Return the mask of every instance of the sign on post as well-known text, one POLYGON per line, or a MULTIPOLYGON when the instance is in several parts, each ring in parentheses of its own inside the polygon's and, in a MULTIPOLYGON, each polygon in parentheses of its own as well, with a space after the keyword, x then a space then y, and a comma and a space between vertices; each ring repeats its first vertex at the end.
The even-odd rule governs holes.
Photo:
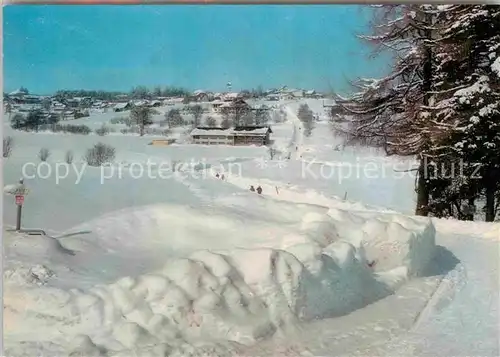
POLYGON ((15 196, 15 201, 17 208, 16 231, 20 231, 21 227, 21 221, 22 209, 24 202, 24 197, 28 194, 29 190, 25 187, 23 178, 21 178, 18 184, 13 185, 9 185, 4 188, 4 192, 15 196))
POLYGON ((24 201, 24 195, 16 195, 15 198, 16 205, 20 206, 23 205, 24 201))

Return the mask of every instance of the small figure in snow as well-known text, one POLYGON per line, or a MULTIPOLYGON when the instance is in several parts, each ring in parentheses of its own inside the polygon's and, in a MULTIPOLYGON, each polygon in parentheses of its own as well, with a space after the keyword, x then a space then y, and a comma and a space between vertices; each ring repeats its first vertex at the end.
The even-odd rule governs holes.
POLYGON ((219 178, 219 173, 216 173, 215 177, 218 178, 219 178))
POLYGON ((253 185, 250 186, 250 191, 253 192, 255 192, 255 189, 253 185))
POLYGON ((221 180, 224 180, 225 177, 223 173, 221 176, 221 180))
POLYGON ((261 186, 258 186, 256 190, 258 194, 261 194, 262 193, 262 189, 261 186))

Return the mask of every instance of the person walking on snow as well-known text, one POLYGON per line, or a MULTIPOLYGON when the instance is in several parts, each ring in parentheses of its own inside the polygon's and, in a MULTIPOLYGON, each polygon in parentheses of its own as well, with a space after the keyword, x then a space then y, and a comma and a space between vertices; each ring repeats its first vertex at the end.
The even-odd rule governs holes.
POLYGON ((224 180, 225 177, 223 173, 221 176, 221 180, 224 180))
POLYGON ((219 173, 216 173, 215 177, 218 178, 219 178, 219 173))
POLYGON ((258 194, 261 194, 262 193, 262 189, 260 185, 259 185, 256 190, 258 194))
POLYGON ((250 186, 250 191, 253 192, 255 192, 255 189, 253 185, 250 186))

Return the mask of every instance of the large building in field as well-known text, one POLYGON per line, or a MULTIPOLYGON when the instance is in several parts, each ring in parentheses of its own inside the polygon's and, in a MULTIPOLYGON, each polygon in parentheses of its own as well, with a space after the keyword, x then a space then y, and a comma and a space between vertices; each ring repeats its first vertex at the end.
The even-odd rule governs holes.
POLYGON ((239 126, 227 129, 210 127, 199 127, 194 129, 191 133, 192 142, 196 144, 213 145, 259 145, 257 146, 268 145, 270 142, 270 134, 273 132, 269 126, 239 126))

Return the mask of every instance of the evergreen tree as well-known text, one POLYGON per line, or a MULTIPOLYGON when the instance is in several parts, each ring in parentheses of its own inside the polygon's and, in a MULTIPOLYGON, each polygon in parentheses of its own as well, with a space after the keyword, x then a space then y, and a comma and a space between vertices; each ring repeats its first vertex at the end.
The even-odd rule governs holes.
POLYGON ((307 104, 302 104, 299 108, 297 116, 300 119, 304 126, 304 135, 308 137, 312 134, 312 131, 314 127, 314 115, 312 111, 307 104))
POLYGON ((500 7, 491 5, 446 5, 440 15, 440 20, 443 24, 442 29, 442 39, 439 43, 436 57, 440 75, 436 79, 436 102, 434 106, 435 116, 439 122, 443 123, 444 141, 437 147, 440 154, 450 160, 459 161, 465 168, 467 180, 462 180, 457 188, 461 192, 461 198, 466 199, 472 206, 479 194, 484 193, 485 199, 485 219, 493 222, 495 215, 496 197, 500 184, 500 7), (479 176, 474 175, 477 170, 479 176))

